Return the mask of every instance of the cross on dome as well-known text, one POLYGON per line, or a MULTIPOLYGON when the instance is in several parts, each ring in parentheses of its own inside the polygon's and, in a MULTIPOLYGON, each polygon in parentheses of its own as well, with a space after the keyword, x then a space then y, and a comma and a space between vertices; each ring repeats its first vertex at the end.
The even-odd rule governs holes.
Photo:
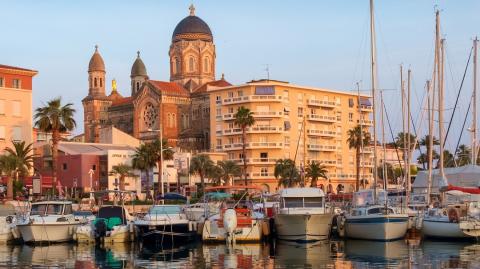
POLYGON ((190 12, 190 16, 195 16, 195 8, 193 4, 191 4, 189 8, 190 12))

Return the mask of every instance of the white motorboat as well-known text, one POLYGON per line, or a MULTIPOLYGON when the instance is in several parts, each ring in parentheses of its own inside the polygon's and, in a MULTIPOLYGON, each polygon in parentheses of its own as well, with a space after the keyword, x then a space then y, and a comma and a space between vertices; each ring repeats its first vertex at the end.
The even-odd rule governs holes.
POLYGON ((5 243, 11 240, 20 238, 20 233, 16 227, 17 221, 16 212, 14 206, 10 204, 4 204, 0 206, 0 243, 5 243))
POLYGON ((188 220, 180 205, 153 205, 145 216, 137 218, 134 222, 137 233, 137 237, 145 243, 159 243, 163 245, 167 244, 172 245, 178 245, 192 240, 196 233, 196 223, 188 220))
POLYGON ((325 194, 320 188, 287 188, 280 191, 280 204, 275 213, 275 223, 277 234, 279 239, 303 242, 309 242, 328 239, 330 234, 332 222, 334 214, 330 210, 325 207, 325 194))
POLYGON ((19 230, 22 238, 25 242, 63 242, 72 240, 75 229, 78 226, 83 222, 75 218, 72 211, 72 201, 43 201, 32 203, 31 209, 29 213, 19 218, 17 224, 19 230))
POLYGON ((75 228, 74 238, 77 242, 86 243, 98 242, 109 243, 123 243, 132 241, 134 234, 133 218, 124 206, 110 205, 112 206, 104 206, 100 207, 97 217, 92 221, 79 226, 75 228))
MULTIPOLYGON (((220 206, 220 212, 206 219, 203 226, 202 235, 202 240, 205 242, 210 242, 227 241, 227 243, 244 242, 259 242, 263 236, 264 214, 257 212, 253 209, 253 202, 245 200, 243 195, 239 200, 225 200, 220 206)), ((237 191, 245 191, 244 195, 253 190, 261 192, 261 189, 257 187, 247 186, 221 186, 219 187, 214 187, 206 188, 206 191, 214 191, 227 190, 232 192, 237 191)))
POLYGON ((397 212, 395 207, 386 205, 386 192, 382 190, 377 192, 378 200, 378 204, 374 204, 373 194, 373 190, 363 190, 353 194, 353 208, 343 216, 340 216, 337 223, 340 236, 348 238, 383 241, 390 241, 400 239, 404 237, 407 231, 409 218, 407 214, 397 212))

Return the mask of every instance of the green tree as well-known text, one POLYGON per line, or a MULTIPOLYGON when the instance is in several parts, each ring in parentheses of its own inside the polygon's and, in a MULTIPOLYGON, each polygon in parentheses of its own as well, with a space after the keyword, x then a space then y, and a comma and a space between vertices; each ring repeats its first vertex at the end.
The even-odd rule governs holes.
POLYGON ((444 167, 455 167, 455 160, 453 154, 448 151, 449 150, 444 150, 444 156, 443 154, 444 160, 443 158, 444 167))
POLYGON ((401 175, 401 171, 393 168, 392 164, 388 163, 385 163, 385 166, 382 164, 377 167, 377 174, 379 179, 384 180, 384 166, 385 168, 385 175, 388 183, 393 184, 397 184, 397 178, 401 175), (400 172, 400 174, 397 173, 400 172))
POLYGON ((416 137, 415 135, 410 133, 411 134, 400 132, 397 135, 396 139, 395 137, 395 143, 399 150, 400 149, 405 149, 409 146, 407 144, 404 145, 404 140, 405 142, 406 143, 408 143, 407 139, 410 138, 410 150, 412 151, 419 148, 419 144, 415 145, 415 141, 416 137))
MULTIPOLYGON (((8 154, 12 156, 15 160, 14 162, 15 166, 14 177, 15 181, 18 181, 20 176, 24 177, 29 175, 29 171, 33 166, 33 158, 34 156, 33 151, 32 144, 28 144, 24 141, 12 141, 13 148, 8 147, 5 149, 8 154)), ((13 198, 14 194, 14 188, 13 183, 11 178, 7 184, 7 198, 13 198)))
POLYGON ((241 168, 237 165, 235 161, 229 160, 225 161, 220 161, 216 164, 220 169, 220 174, 223 181, 226 186, 230 185, 230 182, 234 183, 233 182, 234 177, 237 177, 241 175, 241 168))
POLYGON ((362 128, 358 125, 351 129, 347 131, 347 141, 350 149, 355 149, 356 153, 355 155, 356 157, 356 191, 360 190, 360 168, 361 164, 360 162, 361 152, 361 148, 369 145, 371 141, 371 137, 370 133, 365 130, 367 128, 362 128))
POLYGON ((470 147, 467 146, 467 145, 461 144, 456 151, 457 161, 458 166, 463 166, 467 165, 471 163, 471 155, 472 153, 470 147))
POLYGON ((58 148, 58 144, 61 138, 61 133, 70 132, 76 127, 76 123, 74 117, 75 110, 72 103, 68 103, 62 106, 61 99, 60 97, 49 100, 45 106, 36 109, 34 117, 35 121, 35 126, 44 132, 52 134, 52 164, 53 188, 52 193, 55 193, 55 189, 57 185, 57 170, 58 148))
POLYGON ((253 114, 249 109, 242 106, 238 108, 237 112, 234 116, 234 123, 241 128, 242 132, 242 147, 243 167, 243 171, 245 183, 245 185, 248 185, 247 173, 246 150, 246 129, 249 127, 254 125, 255 121, 253 114))
POLYGON ((275 177, 278 181, 278 186, 289 187, 293 187, 299 184, 301 180, 298 170, 295 165, 294 161, 290 159, 280 159, 276 161, 276 162, 274 170, 274 175, 275 177))
MULTIPOLYGON (((159 172, 159 177, 163 177, 163 167, 161 162, 162 158, 162 156, 164 161, 169 160, 173 160, 174 156, 174 152, 171 147, 168 146, 168 144, 167 139, 162 139, 162 144, 160 143, 160 139, 157 138, 157 139, 152 142, 151 145, 153 153, 158 164, 159 172)), ((159 192, 161 192, 161 188, 164 188, 161 184, 162 180, 159 180, 158 188, 159 186, 159 192)))
POLYGON ((155 155, 155 151, 151 143, 145 143, 136 148, 135 152, 132 159, 132 165, 134 169, 137 169, 145 172, 147 179, 147 187, 146 185, 147 192, 146 199, 152 198, 151 195, 150 174, 150 170, 156 165, 157 159, 155 155))
POLYGON ((315 187, 317 186, 317 182, 319 178, 327 179, 327 175, 328 171, 325 166, 320 164, 321 163, 314 161, 312 161, 308 163, 306 168, 305 169, 305 176, 310 179, 310 185, 311 187, 315 187))
POLYGON ((128 177, 136 177, 136 175, 132 172, 133 168, 130 166, 126 164, 120 164, 112 166, 112 170, 108 173, 111 175, 118 176, 119 178, 119 189, 122 191, 126 190, 125 189, 125 178, 128 177))
MULTIPOLYGON (((422 164, 424 170, 425 169, 429 169, 428 164, 428 157, 430 136, 426 135, 420 140, 419 144, 425 147, 425 153, 422 153, 417 159, 418 162, 422 164)), ((439 158, 439 154, 433 149, 432 160, 435 160, 439 158)), ((433 146, 438 145, 439 145, 439 140, 434 136, 432 136, 433 142, 433 146)))
POLYGON ((190 169, 189 173, 193 175, 197 175, 200 177, 201 183, 201 191, 202 193, 205 189, 205 177, 207 177, 212 170, 214 166, 213 162, 208 155, 204 154, 200 154, 193 157, 192 158, 190 164, 190 169))
POLYGON ((18 159, 14 156, 10 154, 3 154, 5 155, 0 155, 0 175, 3 175, 7 177, 7 198, 12 200, 13 196, 13 179, 15 176, 17 170, 18 164, 18 159))

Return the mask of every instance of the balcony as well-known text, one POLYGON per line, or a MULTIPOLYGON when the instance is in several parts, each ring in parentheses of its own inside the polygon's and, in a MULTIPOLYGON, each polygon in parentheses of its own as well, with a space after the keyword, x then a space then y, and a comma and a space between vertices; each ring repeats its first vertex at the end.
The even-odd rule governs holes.
MULTIPOLYGON (((248 134, 257 133, 276 133, 283 132, 283 127, 275 126, 253 126, 255 127, 250 127, 246 129, 246 133, 248 134)), ((223 135, 238 135, 242 134, 242 132, 241 128, 234 128, 230 129, 224 129, 223 131, 223 135)))
POLYGON ((321 160, 319 161, 318 161, 321 165, 328 166, 337 166, 337 161, 335 160, 321 160))
POLYGON ((363 154, 373 154, 373 149, 370 147, 364 147, 366 148, 363 148, 359 151, 363 154))
POLYGON ((223 145, 223 149, 228 151, 229 150, 238 150, 242 149, 243 144, 241 143, 235 143, 231 144, 227 144, 223 145))
POLYGON ((319 151, 332 152, 337 150, 337 146, 333 145, 334 146, 328 145, 310 144, 307 145, 308 150, 313 151, 319 151))
POLYGON ((225 120, 232 120, 236 117, 233 116, 236 114, 232 113, 227 113, 222 115, 224 121, 225 120))
POLYGON ((369 120, 363 119, 361 120, 357 120, 357 124, 360 124, 366 126, 373 126, 373 120, 369 120))
POLYGON ((365 167, 374 167, 373 162, 362 162, 361 161, 360 166, 365 167))
POLYGON ((253 113, 253 117, 258 118, 268 118, 277 117, 281 117, 283 116, 283 112, 279 111, 254 111, 253 113))
POLYGON ((319 100, 314 99, 310 99, 306 101, 309 106, 315 106, 327 108, 334 108, 338 105, 333 101, 319 100))
POLYGON ((251 102, 282 102, 283 98, 279 95, 248 95, 250 96, 232 97, 223 99, 222 105, 237 104, 251 102))
MULTIPOLYGON (((251 143, 246 143, 246 149, 282 149, 283 147, 283 143, 275 142, 249 142, 251 143)), ((223 149, 227 151, 230 150, 241 150, 244 144, 240 143, 235 143, 231 144, 224 144, 223 149)))
MULTIPOLYGON (((277 159, 267 158, 247 158, 246 160, 247 164, 258 164, 271 165, 276 163, 277 159)), ((232 161, 236 162, 238 164, 243 164, 243 159, 233 159, 232 161)))
POLYGON ((337 120, 336 116, 319 115, 315 114, 309 114, 311 115, 307 115, 307 119, 313 121, 325 122, 329 123, 333 123, 337 122, 337 120))
POLYGON ((373 108, 372 106, 362 105, 360 107, 360 111, 363 112, 373 112, 373 108))
POLYGON ((252 173, 252 174, 251 178, 254 179, 270 179, 274 178, 274 174, 272 173, 252 173))
POLYGON ((307 134, 310 136, 316 136, 332 138, 337 136, 338 134, 336 131, 324 130, 311 129, 307 129, 307 134))

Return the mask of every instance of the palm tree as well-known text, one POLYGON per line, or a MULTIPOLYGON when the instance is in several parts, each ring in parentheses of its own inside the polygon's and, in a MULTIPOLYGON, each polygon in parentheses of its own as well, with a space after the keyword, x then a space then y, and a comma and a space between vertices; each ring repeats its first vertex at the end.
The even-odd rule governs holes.
MULTIPOLYGON (((160 145, 160 139, 157 138, 157 139, 153 141, 151 145, 154 152, 155 158, 157 162, 159 170, 159 176, 163 178, 163 167, 161 161, 163 156, 163 160, 173 160, 174 156, 174 152, 171 147, 168 147, 168 144, 167 139, 162 139, 162 143, 160 145)), ((160 191, 163 186, 161 186, 161 184, 162 180, 159 180, 159 181, 158 187, 160 191)))
POLYGON ((293 160, 289 159, 280 159, 278 160, 277 160, 275 165, 274 174, 275 178, 278 180, 278 184, 279 186, 288 187, 292 187, 300 183, 301 179, 299 175, 298 169, 297 169, 293 160))
POLYGON ((253 112, 249 111, 251 110, 242 106, 238 108, 237 112, 234 116, 234 123, 241 128, 242 132, 242 147, 243 167, 243 171, 245 183, 245 185, 248 185, 247 172, 246 151, 246 131, 247 127, 253 126, 255 122, 255 120, 253 116, 253 112))
POLYGON ((153 167, 155 167, 157 159, 152 145, 151 143, 143 144, 136 148, 135 153, 132 159, 132 165, 134 169, 137 169, 145 172, 147 179, 147 192, 146 199, 151 198, 150 171, 153 167))
POLYGON ((58 144, 61 138, 61 133, 72 131, 76 126, 76 122, 74 119, 75 110, 72 103, 67 103, 66 105, 62 106, 60 97, 48 101, 46 105, 35 110, 35 126, 47 133, 52 133, 52 164, 53 188, 52 192, 54 193, 57 185, 57 166, 58 148, 58 144))
POLYGON ((467 146, 463 144, 459 146, 456 152, 457 158, 457 163, 459 166, 463 166, 471 163, 471 149, 467 146))
POLYGON ((241 168, 237 165, 235 161, 229 160, 225 161, 220 161, 216 164, 220 168, 221 174, 221 176, 226 186, 229 186, 231 181, 233 184, 233 178, 241 175, 241 168))
POLYGON ((13 180, 12 180, 17 170, 18 159, 13 155, 9 154, 3 154, 5 155, 0 155, 0 175, 2 175, 6 176, 8 181, 7 186, 7 197, 10 199, 14 198, 13 197, 13 180))
POLYGON ((318 178, 320 178, 327 179, 327 175, 328 171, 325 166, 320 164, 319 162, 312 161, 308 163, 306 168, 305 171, 306 172, 305 176, 311 180, 310 187, 316 187, 318 178))
POLYGON ((108 173, 111 175, 118 176, 119 178, 119 189, 122 191, 126 190, 125 189, 125 178, 128 177, 136 177, 136 176, 132 171, 132 167, 126 164, 120 164, 112 166, 112 170, 108 173))
MULTIPOLYGON (((12 141, 13 148, 8 147, 4 150, 15 159, 15 165, 14 178, 17 182, 20 174, 23 178, 29 174, 29 170, 33 167, 33 149, 31 143, 27 145, 25 141, 12 141)), ((13 188, 13 184, 12 179, 10 176, 7 186, 7 197, 12 198, 14 193, 13 188)))
POLYGON ((356 166, 357 170, 356 177, 356 191, 358 191, 360 187, 360 160, 361 148, 366 146, 370 144, 371 140, 371 136, 370 133, 365 131, 365 128, 361 128, 361 127, 362 126, 358 125, 353 128, 349 130, 348 130, 347 134, 348 136, 347 141, 350 149, 355 149, 356 151, 356 166))
POLYGON ((218 165, 213 165, 207 172, 207 177, 210 178, 210 182, 215 186, 219 186, 222 185, 223 177, 223 172, 221 167, 217 164, 218 165))
POLYGON ((404 145, 404 141, 407 142, 408 136, 410 139, 410 150, 413 151, 415 145, 415 149, 417 149, 419 148, 418 143, 416 146, 415 143, 416 137, 415 135, 410 133, 411 134, 400 132, 397 135, 396 139, 395 137, 395 143, 398 148, 404 150, 402 149, 407 149, 408 145, 404 145))
MULTIPOLYGON (((428 164, 428 158, 430 135, 425 135, 420 141, 419 143, 420 145, 425 147, 426 149, 426 154, 423 155, 425 155, 424 158, 417 158, 417 159, 421 164, 422 162, 423 169, 429 169, 428 164)), ((439 140, 434 136, 432 136, 433 142, 433 146, 438 145, 439 145, 439 140)), ((439 156, 438 153, 433 150, 432 158, 433 159, 431 160, 438 159, 439 156)))
MULTIPOLYGON (((421 163, 425 170, 427 168, 428 170, 428 160, 429 162, 428 155, 428 150, 427 153, 421 153, 417 159, 418 163, 421 163)), ((434 150, 433 149, 432 156, 432 160, 437 160, 439 158, 439 154, 434 150)))
POLYGON ((444 167, 455 167, 455 160, 453 155, 450 151, 446 150, 444 150, 444 160, 444 167))
POLYGON ((189 173, 191 174, 195 174, 199 176, 201 180, 201 192, 203 192, 205 188, 205 177, 209 175, 209 173, 214 165, 213 161, 212 161, 208 155, 204 154, 200 154, 195 156, 191 159, 190 165, 190 169, 189 173))

